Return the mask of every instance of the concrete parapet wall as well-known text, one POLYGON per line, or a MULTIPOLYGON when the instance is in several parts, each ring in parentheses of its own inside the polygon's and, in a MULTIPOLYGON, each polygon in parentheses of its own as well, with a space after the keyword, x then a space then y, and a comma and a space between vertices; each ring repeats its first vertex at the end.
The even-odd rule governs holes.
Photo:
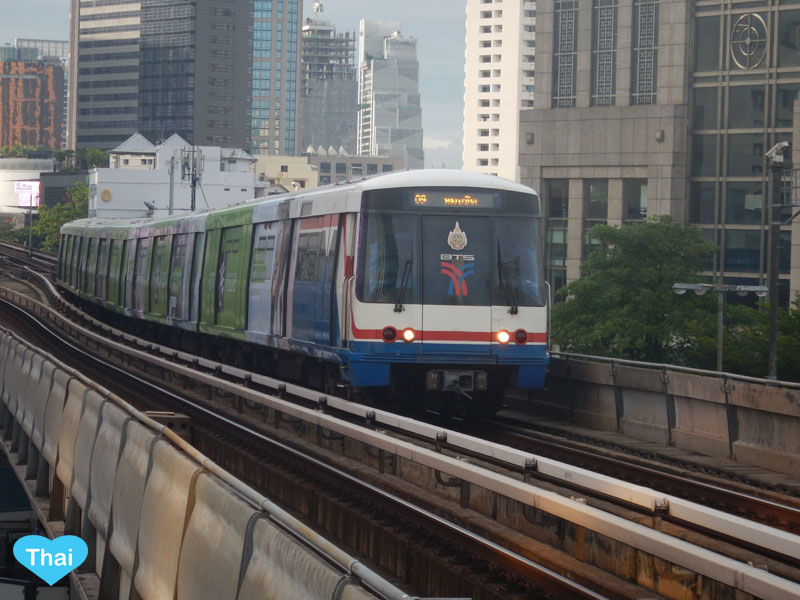
POLYGON ((568 418, 578 424, 608 431, 614 431, 647 441, 675 446, 711 456, 725 457, 750 465, 794 475, 800 472, 800 386, 771 381, 737 380, 728 375, 700 374, 663 366, 641 366, 553 356, 546 389, 532 393, 529 407, 560 419, 568 418))
MULTIPOLYGON (((71 575, 73 584, 81 588, 81 597, 128 598, 237 598, 241 573, 249 572, 249 598, 331 598, 343 579, 354 577, 349 570, 355 560, 291 518, 276 515, 265 505, 270 502, 230 476, 171 432, 79 374, 0 328, 0 448, 21 471, 17 471, 39 520, 51 538, 62 533, 81 536, 90 548, 86 562, 71 575), (281 570, 270 574, 269 593, 258 585, 266 579, 257 569, 266 562, 281 570), (270 520, 271 528, 254 539, 252 526, 258 520, 270 520), (249 567, 252 555, 259 561, 249 567), (331 564, 333 554, 339 563, 331 564)), ((365 600, 376 597, 363 586, 352 585, 345 596, 351 600, 365 600)))

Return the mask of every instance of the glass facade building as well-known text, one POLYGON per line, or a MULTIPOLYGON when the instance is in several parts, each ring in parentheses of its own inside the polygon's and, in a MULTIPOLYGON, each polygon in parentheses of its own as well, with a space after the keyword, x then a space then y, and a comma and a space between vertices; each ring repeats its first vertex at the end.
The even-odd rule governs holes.
POLYGON ((252 84, 252 108, 251 131, 253 153, 280 155, 296 155, 295 145, 297 122, 298 78, 299 70, 298 51, 301 8, 299 0, 254 0, 252 41, 253 53, 252 84))
MULTIPOLYGON (((765 153, 777 142, 793 140, 793 105, 800 92, 800 9, 796 2, 762 0, 744 4, 730 1, 697 2, 693 17, 695 47, 691 83, 691 163, 689 193, 689 220, 703 229, 705 236, 721 247, 710 272, 723 274, 726 283, 763 284, 768 261, 768 240, 770 195, 769 164, 765 153)), ((781 304, 788 304, 791 239, 791 225, 783 226, 779 242, 780 286, 781 304)), ((792 179, 791 170, 786 171, 783 183, 785 191, 778 203, 788 203, 792 179)), ((784 220, 791 216, 791 207, 784 209, 784 220)))
POLYGON ((580 276, 580 265, 594 246, 589 230, 596 223, 622 225, 642 221, 649 215, 665 215, 697 227, 719 247, 702 274, 715 282, 740 285, 765 285, 768 275, 771 204, 783 205, 778 247, 779 301, 784 307, 800 293, 800 218, 790 222, 792 202, 797 203, 796 165, 800 164, 800 146, 794 142, 800 131, 800 1, 790 0, 539 0, 536 4, 540 35, 549 42, 538 46, 536 109, 521 112, 520 152, 521 180, 543 192, 547 245, 547 276, 555 288, 580 276), (793 144, 786 157, 796 166, 785 168, 774 199, 768 150, 780 141, 793 144))

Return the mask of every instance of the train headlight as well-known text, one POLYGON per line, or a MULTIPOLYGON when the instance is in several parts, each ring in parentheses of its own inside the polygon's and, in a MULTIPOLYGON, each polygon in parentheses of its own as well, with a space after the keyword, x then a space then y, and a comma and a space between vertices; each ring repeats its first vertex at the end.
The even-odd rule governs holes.
POLYGON ((511 337, 508 331, 502 330, 496 334, 496 338, 499 343, 503 344, 507 344, 509 341, 511 337))
POLYGON ((383 329, 382 333, 382 337, 385 342, 390 343, 394 342, 397 337, 397 332, 394 327, 388 326, 383 329))
POLYGON ((413 342, 415 339, 416 335, 413 329, 409 328, 403 330, 402 335, 404 341, 408 343, 413 342))
POLYGON ((528 335, 526 331, 522 329, 519 329, 515 332, 514 337, 516 344, 520 345, 524 345, 527 341, 528 335))

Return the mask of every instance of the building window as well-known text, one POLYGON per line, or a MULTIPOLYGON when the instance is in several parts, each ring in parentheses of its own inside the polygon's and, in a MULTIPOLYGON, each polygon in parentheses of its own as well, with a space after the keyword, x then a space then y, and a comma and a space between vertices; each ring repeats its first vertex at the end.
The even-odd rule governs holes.
POLYGON ((635 0, 634 11, 632 61, 632 67, 631 104, 656 104, 656 85, 658 41, 657 37, 658 9, 658 0, 635 0))
POLYGON ((553 107, 575 107, 575 85, 577 50, 577 34, 578 0, 556 0, 555 7, 555 22, 553 60, 554 65, 553 102, 553 107))
POLYGON ((617 13, 617 0, 593 0, 593 42, 592 65, 592 105, 599 106, 609 106, 614 105, 616 61, 617 13))
POLYGON ((646 220, 647 214, 647 206, 648 184, 646 179, 630 179, 624 181, 623 190, 625 211, 624 218, 624 222, 633 222, 646 220))
POLYGON ((546 206, 546 231, 545 278, 551 283, 552 292, 556 291, 566 283, 567 231, 568 204, 569 200, 568 195, 569 183, 568 179, 551 179, 544 182, 546 206))
POLYGON ((584 237, 583 257, 584 259, 592 252, 600 248, 599 241, 588 233, 593 226, 600 224, 606 224, 608 216, 608 179, 597 180, 586 180, 584 183, 583 221, 584 225, 584 237))

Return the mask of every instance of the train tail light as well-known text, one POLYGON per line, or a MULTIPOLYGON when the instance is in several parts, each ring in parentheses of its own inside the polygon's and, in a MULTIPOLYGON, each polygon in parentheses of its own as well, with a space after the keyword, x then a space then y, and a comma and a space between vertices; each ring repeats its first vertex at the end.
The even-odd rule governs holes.
POLYGON ((520 329, 515 332, 514 337, 516 344, 521 345, 526 344, 528 336, 527 331, 520 329))
POLYGON ((475 389, 480 390, 487 390, 488 386, 488 374, 484 371, 477 371, 475 374, 475 389))
POLYGON ((382 334, 382 339, 387 343, 391 343, 395 341, 397 337, 397 332, 395 328, 390 326, 388 326, 383 329, 382 334))
POLYGON ((415 341, 416 335, 413 329, 409 328, 408 328, 404 330, 403 329, 402 336, 404 341, 408 343, 415 341))
POLYGON ((428 371, 426 375, 426 388, 429 390, 438 390, 442 389, 443 381, 443 371, 428 371))
POLYGON ((502 330, 498 332, 497 331, 496 337, 497 341, 502 344, 507 344, 510 340, 511 336, 508 331, 502 330))

